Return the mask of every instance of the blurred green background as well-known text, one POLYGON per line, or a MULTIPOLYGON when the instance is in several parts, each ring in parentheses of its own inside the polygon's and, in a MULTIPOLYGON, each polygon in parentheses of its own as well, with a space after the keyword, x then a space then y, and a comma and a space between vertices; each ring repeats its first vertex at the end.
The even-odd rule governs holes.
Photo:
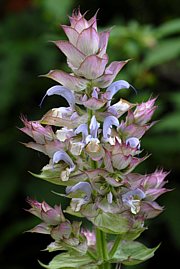
POLYGON ((170 171, 167 188, 175 189, 159 199, 159 203, 165 206, 165 212, 148 223, 149 229, 142 234, 141 238, 149 247, 153 247, 162 241, 162 243, 154 258, 141 265, 132 268, 173 268, 175 261, 179 260, 180 240, 180 183, 178 178, 180 170, 180 90, 180 34, 180 6, 178 0, 154 0, 150 1, 140 0, 112 1, 94 0, 89 1, 61 0, 1 0, 0 13, 0 115, 1 124, 0 141, 1 152, 0 203, 0 269, 20 269, 41 268, 36 259, 48 262, 54 254, 49 254, 42 251, 51 240, 48 236, 23 233, 39 222, 24 210, 27 206, 25 200, 28 195, 40 200, 44 199, 51 204, 58 203, 59 198, 51 192, 55 187, 30 175, 29 170, 38 173, 47 160, 44 156, 23 147, 18 141, 27 142, 28 138, 19 131, 17 127, 21 127, 20 114, 26 114, 29 120, 39 119, 48 109, 62 105, 62 99, 52 97, 46 100, 42 108, 38 107, 41 99, 48 88, 55 83, 47 79, 38 77, 41 74, 45 74, 51 69, 67 69, 64 56, 48 40, 66 39, 59 25, 68 23, 68 17, 73 9, 80 5, 82 12, 89 10, 87 16, 91 17, 99 7, 98 20, 100 29, 114 26, 112 30, 108 50, 110 61, 117 60, 133 59, 120 73, 117 78, 126 80, 138 89, 138 94, 128 91, 122 91, 120 95, 132 102, 145 101, 151 96, 158 96, 158 109, 155 114, 154 120, 160 120, 146 135, 142 141, 142 145, 146 152, 153 154, 139 169, 144 173, 151 173, 158 167, 170 171))

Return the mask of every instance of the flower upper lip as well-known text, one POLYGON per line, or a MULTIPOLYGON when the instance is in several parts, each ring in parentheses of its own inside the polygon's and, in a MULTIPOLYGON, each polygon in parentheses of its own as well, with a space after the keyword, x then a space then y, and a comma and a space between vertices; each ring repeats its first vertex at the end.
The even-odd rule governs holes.
POLYGON ((58 151, 54 153, 53 158, 53 164, 56 163, 57 163, 62 160, 67 163, 70 167, 70 171, 73 171, 75 169, 75 165, 72 160, 69 156, 65 151, 61 150, 62 151, 58 151))

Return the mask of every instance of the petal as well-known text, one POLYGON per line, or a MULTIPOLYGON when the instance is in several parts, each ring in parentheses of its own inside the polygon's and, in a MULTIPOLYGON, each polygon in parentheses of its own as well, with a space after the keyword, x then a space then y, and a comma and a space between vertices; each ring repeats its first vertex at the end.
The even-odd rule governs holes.
POLYGON ((88 21, 88 25, 91 26, 93 26, 96 31, 97 29, 97 16, 99 9, 98 9, 93 17, 88 21))
POLYGON ((107 195, 107 199, 109 204, 112 204, 113 198, 112 192, 109 192, 107 195))
POLYGON ((85 144, 82 142, 70 142, 70 150, 71 154, 73 154, 75 156, 79 156, 81 154, 83 147, 84 149, 85 144))
POLYGON ((76 68, 78 68, 85 58, 85 55, 80 51, 73 45, 70 42, 66 41, 55 41, 56 46, 65 54, 68 59, 69 62, 76 68))
POLYGON ((82 53, 88 56, 89 55, 96 54, 99 48, 99 36, 97 32, 94 28, 90 27, 88 28, 83 30, 79 35, 76 46, 82 53))
POLYGON ((101 32, 99 35, 99 51, 98 56, 101 57, 106 53, 107 46, 110 33, 109 31, 104 31, 106 32, 101 32))
POLYGON ((57 163, 62 160, 67 163, 70 167, 71 171, 74 170, 75 166, 72 160, 66 152, 62 151, 57 151, 53 156, 53 163, 57 163))
POLYGON ((107 57, 103 58, 99 58, 98 56, 94 55, 89 55, 91 56, 87 56, 86 59, 85 59, 77 70, 73 70, 75 71, 73 72, 79 76, 82 76, 88 79, 95 79, 101 76, 104 72, 105 67, 108 61, 107 57))
POLYGON ((90 129, 90 134, 93 138, 97 138, 98 130, 98 129, 100 126, 99 121, 98 123, 94 114, 92 118, 91 117, 90 127, 89 125, 90 129))
POLYGON ((140 147, 140 142, 138 138, 136 137, 131 137, 126 140, 126 145, 132 147, 130 148, 135 148, 139 149, 140 147))
POLYGON ((63 86, 55 85, 57 86, 54 86, 48 89, 45 96, 44 97, 42 101, 43 101, 46 95, 48 96, 55 95, 59 95, 65 98, 68 103, 70 107, 74 107, 75 103, 75 97, 71 90, 68 89, 63 86))
POLYGON ((85 140, 88 135, 88 128, 87 124, 80 124, 76 130, 75 129, 75 134, 77 134, 82 133, 83 139, 84 142, 85 140))
POLYGON ((113 116, 109 116, 105 118, 103 126, 103 138, 106 139, 108 138, 109 127, 110 129, 112 125, 119 126, 119 122, 117 118, 113 116))
POLYGON ((80 33, 85 29, 89 27, 88 21, 83 17, 82 17, 74 23, 74 29, 79 33, 80 33))
POLYGON ((98 91, 99 89, 95 87, 94 86, 92 93, 92 97, 94 97, 94 98, 98 99, 98 91))
POLYGON ((109 86, 115 78, 118 73, 129 60, 125 60, 127 61, 116 61, 111 63, 105 70, 105 71, 104 75, 97 79, 93 81, 93 85, 101 88, 105 88, 109 86))
POLYGON ((145 194, 141 189, 137 188, 137 189, 130 191, 129 191, 122 195, 122 201, 126 203, 127 202, 130 200, 135 199, 135 198, 141 200, 145 198, 146 196, 145 194))
POLYGON ((74 9, 72 13, 72 16, 69 16, 69 19, 72 27, 73 26, 74 27, 78 20, 80 20, 83 16, 80 11, 80 8, 76 8, 78 9, 74 9))
POLYGON ((89 201, 91 196, 92 191, 92 187, 91 187, 90 183, 86 182, 80 182, 76 184, 77 185, 71 186, 66 188, 66 193, 68 194, 72 192, 81 191, 82 191, 87 195, 83 198, 87 201, 89 201))
POLYGON ((76 45, 79 34, 75 29, 70 26, 65 25, 61 25, 61 26, 68 38, 71 44, 72 43, 75 47, 76 45))
POLYGON ((106 98, 109 100, 111 100, 114 95, 120 90, 126 88, 128 89, 130 86, 130 84, 124 80, 119 80, 115 82, 114 82, 107 88, 106 93, 106 98))
POLYGON ((52 79, 56 81, 64 86, 69 89, 73 91, 81 91, 85 89, 87 87, 88 81, 82 78, 79 78, 72 75, 64 72, 60 70, 51 70, 48 74, 44 75, 44 76, 52 79))

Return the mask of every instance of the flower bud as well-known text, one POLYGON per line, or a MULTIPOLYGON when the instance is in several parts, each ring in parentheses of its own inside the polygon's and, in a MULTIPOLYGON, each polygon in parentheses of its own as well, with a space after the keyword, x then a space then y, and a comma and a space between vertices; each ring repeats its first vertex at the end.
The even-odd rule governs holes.
POLYGON ((139 106, 138 104, 134 112, 134 118, 136 123, 142 126, 143 125, 150 121, 151 118, 154 112, 157 107, 158 106, 154 106, 154 104, 156 100, 156 98, 152 99, 151 99, 146 102, 142 103, 139 106))
POLYGON ((28 198, 27 201, 31 206, 31 207, 28 211, 42 220, 47 224, 50 225, 57 225, 63 221, 65 220, 64 216, 61 209, 61 206, 54 205, 56 206, 54 208, 50 206, 45 202, 39 203, 38 201, 28 198))
POLYGON ((25 117, 21 117, 22 122, 24 123, 25 127, 21 128, 20 129, 20 130, 28 135, 34 139, 36 143, 40 144, 44 144, 48 141, 50 141, 54 140, 55 136, 51 127, 52 126, 48 126, 44 127, 38 122, 34 121, 28 121, 25 117))

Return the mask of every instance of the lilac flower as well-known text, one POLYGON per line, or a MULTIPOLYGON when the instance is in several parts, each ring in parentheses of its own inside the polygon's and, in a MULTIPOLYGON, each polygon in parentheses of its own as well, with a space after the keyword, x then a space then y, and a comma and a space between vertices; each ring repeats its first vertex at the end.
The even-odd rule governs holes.
POLYGON ((85 143, 86 142, 86 138, 88 135, 88 125, 86 124, 82 124, 80 125, 79 125, 75 131, 75 135, 76 134, 82 133, 82 142, 85 143))
POLYGON ((73 154, 75 156, 79 156, 81 153, 84 147, 84 143, 82 142, 77 141, 73 140, 74 141, 70 141, 70 147, 69 149, 72 155, 73 154))
POLYGON ((140 142, 138 138, 134 137, 131 137, 126 140, 126 145, 130 146, 131 148, 135 148, 140 149, 140 142))
POLYGON ((112 125, 115 125, 117 127, 119 126, 119 122, 117 118, 113 116, 109 116, 105 118, 103 126, 103 140, 110 143, 112 145, 116 144, 115 143, 115 136, 114 138, 111 134, 112 125))
POLYGON ((55 86, 54 86, 47 90, 46 94, 43 98, 41 102, 41 105, 43 101, 46 96, 57 95, 59 95, 65 98, 71 108, 74 108, 75 102, 75 97, 71 90, 68 89, 62 86, 57 85, 55 86))
POLYGON ((141 200, 145 198, 145 193, 140 189, 134 189, 136 190, 129 191, 122 195, 122 200, 125 205, 129 207, 130 207, 130 209, 133 214, 137 214, 140 210, 141 200))
POLYGON ((81 208, 82 205, 87 204, 90 200, 92 191, 92 187, 91 187, 90 183, 86 182, 80 182, 73 186, 69 186, 66 189, 66 193, 69 194, 78 192, 82 193, 79 198, 74 197, 71 201, 71 206, 74 211, 78 212, 81 208))
POLYGON ((75 165, 72 160, 66 152, 62 151, 57 151, 53 156, 53 164, 60 162, 58 161, 63 161, 69 165, 69 168, 67 168, 63 171, 61 173, 61 177, 62 181, 67 181, 69 178, 70 173, 75 170, 75 165))
POLYGON ((56 131, 56 137, 58 140, 63 142, 67 139, 69 139, 75 135, 73 131, 73 129, 70 129, 66 127, 62 127, 62 128, 56 131))
POLYGON ((99 130, 100 125, 97 121, 95 116, 93 115, 91 119, 89 129, 90 127, 90 134, 91 138, 97 138, 98 132, 98 128, 99 130))
POLYGON ((98 138, 98 128, 99 130, 100 125, 97 121, 95 116, 94 115, 91 119, 89 127, 89 133, 88 130, 88 125, 86 124, 81 124, 75 131, 76 134, 82 133, 82 143, 84 143, 84 145, 87 145, 87 150, 91 152, 97 152, 99 150, 99 146, 98 145, 100 142, 98 138))
POLYGON ((109 204, 112 204, 113 196, 112 192, 110 191, 107 195, 107 199, 109 204))
POLYGON ((114 82, 111 84, 109 86, 106 91, 105 95, 108 100, 109 100, 108 105, 109 106, 114 95, 120 90, 124 88, 127 88, 127 90, 130 86, 131 85, 127 82, 123 80, 119 80, 119 81, 114 82))
POLYGON ((83 195, 83 199, 86 201, 89 201, 91 196, 92 191, 92 187, 91 187, 90 183, 86 182, 80 182, 76 184, 77 185, 71 186, 69 188, 69 185, 66 189, 66 193, 68 194, 73 192, 73 193, 77 191, 80 191, 84 193, 83 195))

